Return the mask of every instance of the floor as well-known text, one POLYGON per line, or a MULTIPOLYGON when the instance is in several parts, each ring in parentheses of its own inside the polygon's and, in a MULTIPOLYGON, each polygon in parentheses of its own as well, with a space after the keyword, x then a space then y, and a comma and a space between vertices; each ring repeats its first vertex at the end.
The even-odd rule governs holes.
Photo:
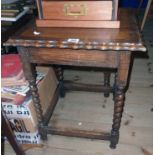
MULTIPOLYGON (((52 135, 48 135, 48 141, 43 143, 40 147, 35 147, 26 150, 26 155, 95 155, 152 155, 153 141, 153 109, 152 105, 153 101, 153 83, 152 66, 153 62, 152 35, 152 22, 148 21, 146 25, 143 33, 146 44, 148 48, 148 52, 143 54, 136 53, 136 58, 133 63, 132 73, 130 79, 130 86, 126 95, 125 107, 123 116, 122 125, 120 131, 120 140, 116 150, 111 150, 109 147, 109 141, 93 140, 78 138, 72 138, 52 135)), ((112 95, 108 98, 104 97, 103 93, 74 92, 68 92, 64 99, 60 99, 53 116, 51 122, 55 125, 60 126, 64 125, 69 127, 70 126, 77 128, 88 129, 97 129, 104 130, 108 131, 111 127, 113 107, 112 95)), ((65 73, 65 78, 74 80, 75 81, 93 82, 98 83, 103 83, 103 73, 93 71, 89 72, 79 71, 75 71, 67 70, 65 73)), ((5 150, 6 150, 5 155, 14 155, 12 148, 8 145, 6 145, 5 150)))

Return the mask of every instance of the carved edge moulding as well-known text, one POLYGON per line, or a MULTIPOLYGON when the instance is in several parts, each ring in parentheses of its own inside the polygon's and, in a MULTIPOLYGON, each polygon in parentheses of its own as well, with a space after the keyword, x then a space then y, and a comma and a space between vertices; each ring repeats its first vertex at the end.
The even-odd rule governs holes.
POLYGON ((67 1, 63 0, 57 1, 36 0, 36 2, 38 10, 38 19, 36 19, 36 23, 37 27, 67 27, 96 28, 120 28, 120 21, 117 20, 118 8, 118 0, 90 1, 76 1, 78 0, 67 1))
POLYGON ((118 51, 122 50, 129 51, 140 51, 144 52, 146 51, 146 47, 141 43, 115 43, 111 42, 107 43, 90 42, 86 43, 82 42, 82 41, 78 43, 72 43, 65 41, 61 41, 43 40, 21 40, 23 39, 18 40, 13 39, 9 39, 6 43, 3 44, 6 46, 17 46, 32 47, 36 47, 53 48, 61 48, 78 49, 95 50, 113 50, 118 51))

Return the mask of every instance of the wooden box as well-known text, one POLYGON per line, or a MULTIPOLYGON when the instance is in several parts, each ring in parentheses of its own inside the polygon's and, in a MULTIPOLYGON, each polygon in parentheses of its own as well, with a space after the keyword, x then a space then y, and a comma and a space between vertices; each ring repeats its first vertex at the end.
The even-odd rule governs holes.
POLYGON ((99 28, 119 28, 120 24, 117 20, 118 4, 118 0, 108 0, 92 1, 94 0, 89 1, 71 0, 72 1, 61 0, 57 1, 47 0, 42 1, 42 3, 38 1, 37 5, 38 7, 39 14, 39 18, 36 22, 37 26, 40 27, 70 27, 99 28))

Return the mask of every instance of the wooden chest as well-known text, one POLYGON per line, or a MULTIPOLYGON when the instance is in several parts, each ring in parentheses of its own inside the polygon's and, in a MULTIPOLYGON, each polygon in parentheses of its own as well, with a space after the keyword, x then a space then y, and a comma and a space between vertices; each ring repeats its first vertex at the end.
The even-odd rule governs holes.
POLYGON ((76 27, 97 28, 119 28, 120 23, 117 20, 118 4, 118 0, 104 0, 96 1, 90 0, 92 1, 73 0, 69 1, 63 0, 56 1, 48 0, 44 0, 42 3, 38 1, 38 9, 40 17, 40 19, 36 21, 38 27, 76 27))

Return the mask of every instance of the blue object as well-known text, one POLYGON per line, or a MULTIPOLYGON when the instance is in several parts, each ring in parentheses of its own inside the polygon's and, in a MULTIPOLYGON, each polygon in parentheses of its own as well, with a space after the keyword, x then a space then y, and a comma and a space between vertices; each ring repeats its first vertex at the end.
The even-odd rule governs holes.
MULTIPOLYGON (((139 5, 141 0, 120 0, 119 2, 119 6, 122 7, 127 7, 134 8, 138 8, 139 5)), ((147 5, 148 0, 143 0, 143 2, 141 8, 145 8, 147 5)))

